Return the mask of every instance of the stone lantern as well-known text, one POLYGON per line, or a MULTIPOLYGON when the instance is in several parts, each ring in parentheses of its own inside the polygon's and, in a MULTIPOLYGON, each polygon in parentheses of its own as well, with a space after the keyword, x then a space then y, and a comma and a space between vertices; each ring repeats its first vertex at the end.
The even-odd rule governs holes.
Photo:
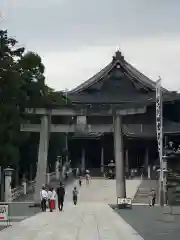
POLYGON ((15 169, 13 169, 9 167, 5 169, 4 168, 5 182, 5 202, 7 202, 12 201, 11 188, 12 174, 14 170, 15 169))

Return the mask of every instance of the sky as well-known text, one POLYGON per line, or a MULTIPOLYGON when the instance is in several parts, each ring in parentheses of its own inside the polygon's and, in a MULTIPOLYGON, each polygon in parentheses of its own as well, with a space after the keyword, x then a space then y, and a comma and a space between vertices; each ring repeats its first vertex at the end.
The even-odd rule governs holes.
POLYGON ((161 76, 163 86, 171 90, 180 91, 180 0, 93 0, 89 1, 85 0, 0 0, 0 11, 1 15, 0 26, 8 29, 9 35, 15 37, 19 42, 19 46, 25 46, 27 50, 34 51, 40 55, 46 68, 46 81, 49 86, 57 90, 71 89, 83 82, 110 63, 115 52, 119 47, 126 60, 150 78, 155 81, 161 76))

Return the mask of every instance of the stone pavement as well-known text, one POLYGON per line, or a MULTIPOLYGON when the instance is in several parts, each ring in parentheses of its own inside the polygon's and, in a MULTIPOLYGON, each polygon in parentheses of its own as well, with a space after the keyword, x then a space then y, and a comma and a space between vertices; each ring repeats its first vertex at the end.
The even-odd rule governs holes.
POLYGON ((42 213, 38 214, 38 215, 25 220, 11 228, 5 229, 0 232, 0 239, 7 240, 16 240, 14 239, 23 240, 25 239, 30 240, 48 240, 52 239, 71 240, 117 240, 121 239, 136 240, 143 240, 130 226, 125 223, 123 219, 118 216, 107 204, 101 203, 81 203, 74 207, 72 203, 67 203, 65 207, 64 212, 57 212, 49 213, 51 212, 42 213))
MULTIPOLYGON (((21 202, 17 202, 15 203, 16 202, 9 204, 10 217, 10 221, 12 225, 13 224, 21 221, 25 219, 35 215, 40 212, 40 209, 38 208, 29 208, 29 203, 23 202, 25 203, 21 202)), ((2 230, 4 227, 5 226, 0 226, 0 230, 2 230)))
MULTIPOLYGON (((30 193, 25 196, 21 196, 17 199, 15 200, 11 203, 9 205, 10 221, 11 225, 15 225, 14 224, 32 216, 36 215, 36 214, 41 212, 40 208, 38 207, 33 208, 35 207, 30 208, 29 205, 31 205, 33 202, 33 193, 30 193)), ((71 178, 66 182, 66 186, 67 192, 72 192, 71 189, 73 188, 75 180, 72 178, 71 178)), ((57 186, 57 182, 53 182, 53 186, 55 187, 57 186)), ((4 226, 0 226, 0 231, 6 227, 4 226)), ((71 199, 69 195, 67 195, 67 201, 69 197, 70 200, 71 199)))
MULTIPOLYGON (((112 204, 116 202, 115 187, 115 181, 113 180, 93 179, 88 187, 84 181, 82 186, 79 190, 79 201, 77 206, 72 205, 72 188, 79 183, 75 182, 69 185, 66 189, 64 212, 52 212, 40 213, 21 222, 9 228, 5 229, 0 232, 0 239, 6 240, 23 239, 33 240, 50 239, 54 238, 64 240, 69 240, 73 239, 80 240, 84 239, 89 240, 113 240, 126 239, 133 240, 142 239, 123 219, 110 208, 108 204, 112 204)), ((138 180, 127 181, 127 191, 128 195, 133 197, 139 184, 138 180)))
MULTIPOLYGON (((87 201, 96 202, 103 202, 109 204, 115 204, 117 203, 116 196, 116 181, 114 180, 98 179, 94 179, 90 182, 92 183, 88 186, 87 187, 85 182, 84 180, 80 190, 80 194, 79 196, 80 202, 89 202, 87 201)), ((129 197, 133 198, 135 195, 140 184, 140 180, 126 180, 126 187, 127 197, 129 197)), ((77 185, 78 187, 78 182, 77 185)))

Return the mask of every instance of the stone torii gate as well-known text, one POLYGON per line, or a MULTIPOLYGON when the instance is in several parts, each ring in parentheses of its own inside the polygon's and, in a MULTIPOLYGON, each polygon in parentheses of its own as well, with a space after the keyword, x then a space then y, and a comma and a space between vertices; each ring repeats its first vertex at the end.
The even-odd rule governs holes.
POLYGON ((79 125, 83 125, 85 131, 102 133, 113 132, 114 134, 114 153, 116 165, 116 192, 117 196, 122 198, 126 197, 126 191, 124 171, 123 139, 122 125, 123 117, 127 115, 144 114, 146 111, 146 107, 126 108, 122 109, 122 105, 121 107, 114 109, 111 106, 109 109, 105 109, 101 108, 97 111, 87 111, 87 108, 81 108, 80 110, 72 107, 72 108, 48 109, 43 108, 35 109, 27 109, 25 114, 35 115, 39 115, 41 118, 41 124, 23 124, 21 127, 21 131, 34 132, 40 132, 39 151, 38 155, 38 159, 35 190, 34 199, 35 203, 39 203, 40 199, 39 192, 42 186, 46 181, 47 158, 48 154, 49 138, 49 132, 61 132, 70 133, 76 132, 79 125), (83 124, 79 123, 78 118, 82 117, 83 115, 85 119, 89 116, 97 117, 98 116, 109 117, 110 115, 113 119, 113 124, 83 124), (76 124, 51 124, 51 116, 66 116, 76 118, 76 124))

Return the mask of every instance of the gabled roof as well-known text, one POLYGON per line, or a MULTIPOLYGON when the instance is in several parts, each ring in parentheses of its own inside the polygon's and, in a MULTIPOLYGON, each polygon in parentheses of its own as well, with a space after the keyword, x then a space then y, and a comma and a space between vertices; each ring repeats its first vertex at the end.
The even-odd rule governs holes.
MULTIPOLYGON (((113 57, 113 60, 104 68, 99 72, 90 78, 86 81, 75 88, 69 92, 70 95, 79 93, 86 89, 87 89, 96 83, 100 81, 106 76, 107 76, 109 72, 119 64, 125 71, 124 73, 128 76, 131 80, 134 79, 145 87, 153 91, 155 91, 156 87, 156 82, 153 81, 149 78, 140 72, 125 60, 120 51, 118 51, 115 53, 115 57, 113 57)), ((168 92, 168 90, 163 88, 162 89, 164 92, 168 92)))

